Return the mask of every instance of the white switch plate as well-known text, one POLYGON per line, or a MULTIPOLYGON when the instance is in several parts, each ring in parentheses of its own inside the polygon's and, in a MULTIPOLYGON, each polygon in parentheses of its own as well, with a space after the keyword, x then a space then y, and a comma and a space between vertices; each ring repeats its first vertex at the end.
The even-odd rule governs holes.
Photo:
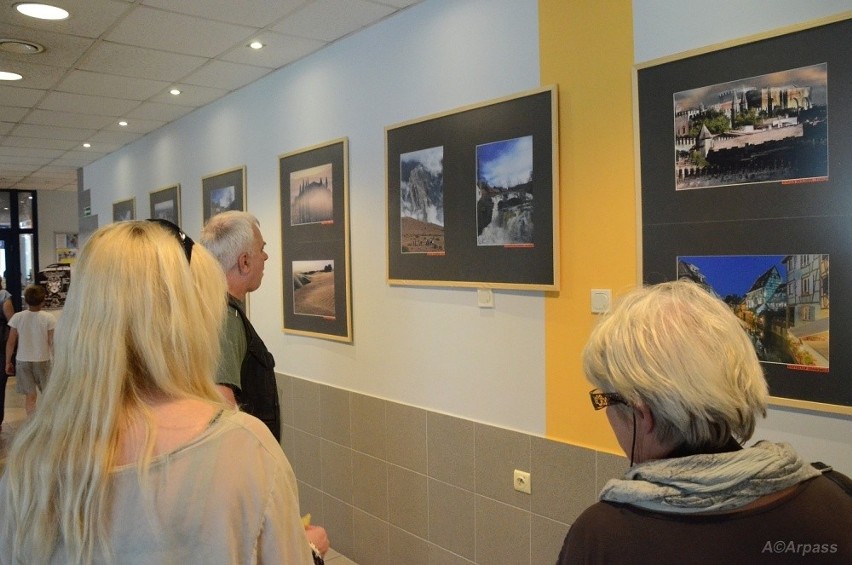
POLYGON ((591 312, 594 314, 604 314, 610 311, 612 300, 612 293, 611 289, 591 289, 591 312))
POLYGON ((494 297, 492 289, 478 289, 477 292, 478 306, 481 308, 494 308, 494 297))
POLYGON ((514 478, 513 482, 515 490, 521 492, 528 494, 531 494, 531 477, 530 473, 518 470, 514 470, 514 478))

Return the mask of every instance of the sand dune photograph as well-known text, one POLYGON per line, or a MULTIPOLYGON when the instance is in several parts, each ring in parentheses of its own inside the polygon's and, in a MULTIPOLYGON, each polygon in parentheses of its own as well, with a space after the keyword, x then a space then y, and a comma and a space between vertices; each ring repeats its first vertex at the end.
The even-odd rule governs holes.
POLYGON ((335 318, 335 301, 334 260, 314 260, 312 261, 293 261, 292 265, 293 281, 293 297, 294 313, 300 315, 319 316, 331 318, 335 318))

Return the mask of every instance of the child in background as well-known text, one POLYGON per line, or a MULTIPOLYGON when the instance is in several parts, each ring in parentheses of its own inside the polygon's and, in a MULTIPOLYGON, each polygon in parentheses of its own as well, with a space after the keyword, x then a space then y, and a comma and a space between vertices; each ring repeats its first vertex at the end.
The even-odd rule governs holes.
POLYGON ((28 417, 35 411, 37 396, 37 391, 43 391, 50 373, 53 344, 53 336, 56 320, 54 316, 41 310, 46 298, 46 291, 42 285, 28 285, 24 292, 24 299, 29 309, 14 314, 8 323, 10 330, 6 345, 6 374, 16 374, 16 392, 25 395, 25 407, 28 417), (16 367, 11 361, 16 343, 18 347, 16 367))

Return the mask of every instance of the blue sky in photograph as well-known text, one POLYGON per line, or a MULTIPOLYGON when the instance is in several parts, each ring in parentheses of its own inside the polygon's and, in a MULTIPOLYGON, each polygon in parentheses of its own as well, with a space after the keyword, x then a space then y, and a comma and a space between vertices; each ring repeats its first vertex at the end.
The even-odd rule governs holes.
POLYGON ((532 135, 518 138, 506 140, 480 145, 476 147, 478 180, 487 182, 491 186, 506 188, 527 182, 532 174, 533 162, 533 150, 532 135))
POLYGON ((732 294, 742 296, 747 292, 758 278, 773 266, 777 268, 783 280, 787 281, 787 273, 786 268, 782 261, 786 255, 761 255, 753 256, 680 256, 678 260, 695 265, 706 278, 708 282, 721 297, 732 294))

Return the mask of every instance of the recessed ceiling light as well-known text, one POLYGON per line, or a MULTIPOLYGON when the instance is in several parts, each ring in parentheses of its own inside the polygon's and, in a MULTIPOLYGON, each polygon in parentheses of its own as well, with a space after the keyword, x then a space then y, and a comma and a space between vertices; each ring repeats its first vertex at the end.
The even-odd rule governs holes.
POLYGON ((260 41, 253 41, 253 42, 249 44, 249 47, 255 50, 258 50, 264 47, 264 43, 263 45, 260 41))
POLYGON ((181 92, 178 88, 174 88, 169 91, 171 95, 177 96, 181 94, 181 92))
POLYGON ((123 127, 128 125, 128 122, 124 121, 119 121, 118 124, 123 127))
POLYGON ((85 148, 90 148, 91 146, 91 144, 89 143, 84 143, 83 146, 85 148))
POLYGON ((11 81, 20 80, 23 78, 20 74, 12 72, 4 71, 0 71, 0 80, 11 81))
POLYGON ((62 20, 69 17, 69 13, 64 9, 46 4, 38 3, 20 3, 15 6, 18 11, 23 14, 35 18, 49 20, 62 20))
POLYGON ((36 54, 44 51, 44 46, 25 40, 8 38, 0 38, 0 51, 2 51, 17 54, 36 54))

